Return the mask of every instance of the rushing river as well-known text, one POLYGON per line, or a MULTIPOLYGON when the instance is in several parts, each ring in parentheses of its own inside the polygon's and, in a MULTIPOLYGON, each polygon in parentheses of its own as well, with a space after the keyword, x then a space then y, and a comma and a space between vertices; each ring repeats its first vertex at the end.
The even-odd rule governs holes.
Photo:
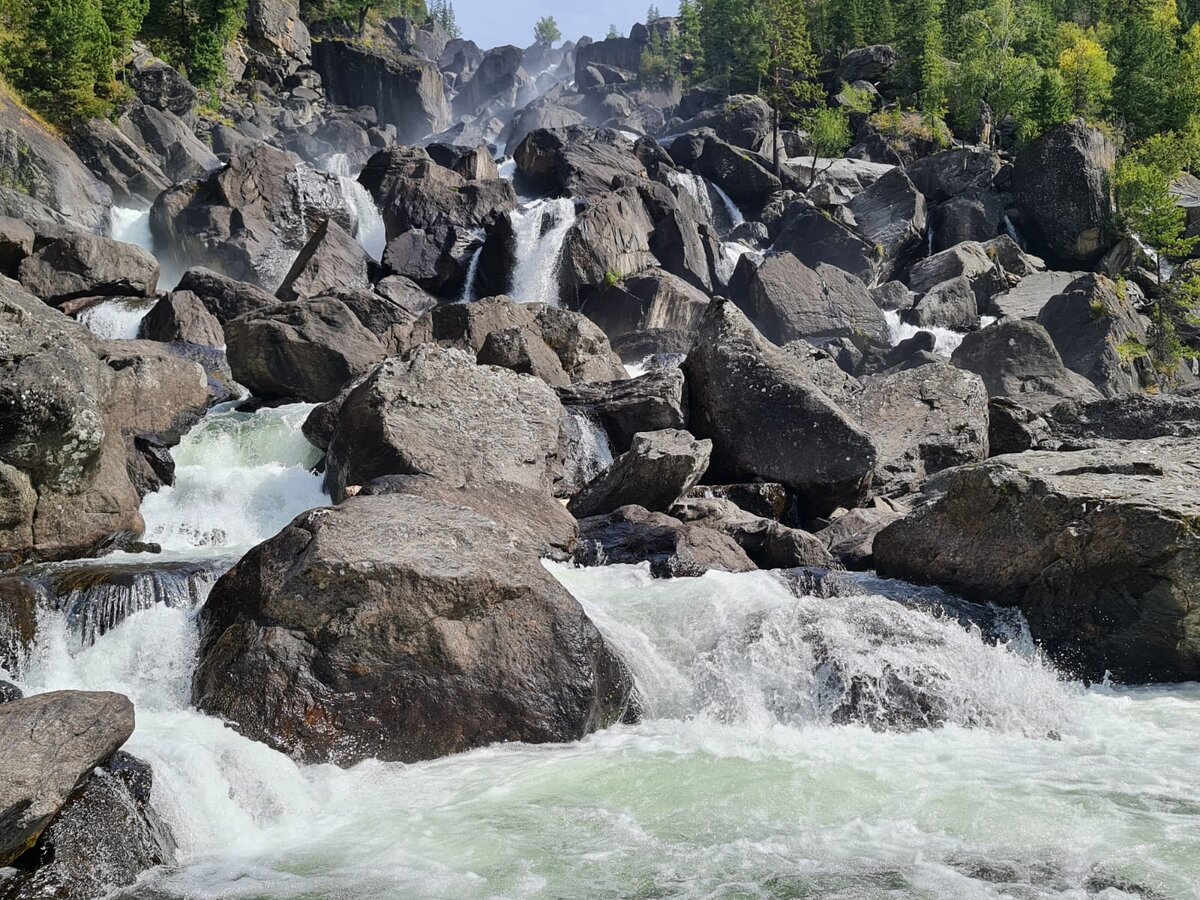
MULTIPOLYGON (((127 748, 155 767, 154 801, 180 840, 179 862, 117 896, 152 898, 747 898, 1195 898, 1200 880, 1200 686, 1139 690, 1087 689, 1063 679, 1031 653, 1016 622, 998 629, 1007 640, 988 642, 976 628, 871 594, 824 599, 792 589, 784 577, 764 572, 656 582, 640 567, 577 570, 555 565, 550 570, 576 595, 635 674, 645 718, 565 746, 500 745, 428 763, 303 767, 188 707, 195 648, 194 609, 160 607, 137 612, 82 650, 64 619, 44 618, 37 651, 17 676, 28 692, 60 688, 113 689, 130 695, 138 709, 138 727, 127 748), (914 712, 940 725, 887 731, 889 725, 912 726, 914 712), (851 694, 859 714, 839 725, 851 694)), ((315 452, 297 432, 306 407, 250 413, 218 411, 177 450, 181 484, 145 504, 152 533, 183 555, 228 552, 273 532, 300 507, 324 502, 311 466, 315 452)))

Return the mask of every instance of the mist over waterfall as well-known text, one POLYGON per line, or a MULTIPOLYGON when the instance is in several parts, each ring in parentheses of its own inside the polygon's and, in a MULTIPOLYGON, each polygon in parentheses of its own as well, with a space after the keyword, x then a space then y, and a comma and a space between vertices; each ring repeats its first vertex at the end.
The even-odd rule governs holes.
POLYGON ((566 197, 532 202, 510 214, 516 238, 515 254, 516 260, 512 275, 511 297, 519 302, 558 305, 559 299, 558 271, 564 242, 576 216, 574 201, 566 197))

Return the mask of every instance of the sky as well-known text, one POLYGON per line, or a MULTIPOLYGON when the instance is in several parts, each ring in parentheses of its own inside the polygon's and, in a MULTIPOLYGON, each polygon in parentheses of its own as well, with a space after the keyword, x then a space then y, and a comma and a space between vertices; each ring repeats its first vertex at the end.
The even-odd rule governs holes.
MULTIPOLYGON (((472 40, 485 49, 505 44, 525 47, 532 43, 534 23, 542 16, 553 14, 565 39, 575 40, 586 33, 597 40, 605 38, 610 24, 615 24, 622 34, 628 34, 631 25, 645 18, 650 0, 533 0, 453 0, 456 19, 465 38, 472 40)), ((666 15, 672 3, 659 1, 657 5, 666 15)))

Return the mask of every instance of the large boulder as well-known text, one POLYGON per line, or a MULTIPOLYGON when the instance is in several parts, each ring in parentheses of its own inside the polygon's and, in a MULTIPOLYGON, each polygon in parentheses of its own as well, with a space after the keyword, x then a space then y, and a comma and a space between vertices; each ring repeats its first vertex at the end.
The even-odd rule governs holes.
POLYGON ((283 303, 247 314, 226 324, 224 329, 229 363, 235 379, 258 397, 320 402, 332 400, 350 381, 366 372, 387 354, 379 338, 364 326, 345 303, 333 297, 320 297, 298 303, 283 303))
POLYGON ((977 242, 965 242, 922 259, 912 265, 909 275, 908 285, 915 293, 924 293, 951 279, 962 277, 973 283, 994 270, 997 266, 988 255, 983 245, 977 242))
POLYGON ((851 84, 858 81, 877 82, 886 76, 897 64, 899 57, 897 53, 890 45, 878 44, 849 50, 841 59, 837 68, 837 77, 839 81, 851 84))
POLYGON ((287 273, 295 256, 310 239, 310 223, 332 218, 349 231, 353 229, 341 186, 336 177, 299 166, 294 156, 264 144, 256 144, 205 179, 175 186, 159 196, 151 210, 150 222, 157 246, 168 247, 180 262, 204 264, 230 277, 273 291, 287 273))
POLYGON ((11 99, 7 92, 0 92, 0 172, 7 173, 0 183, 0 215, 23 219, 33 222, 66 224, 89 232, 100 232, 106 226, 112 201, 111 191, 92 174, 56 133, 11 99))
POLYGON ((142 321, 140 328, 140 336, 145 339, 163 342, 173 342, 180 341, 215 348, 223 348, 225 344, 224 332, 220 323, 209 311, 201 298, 188 291, 175 291, 159 300, 142 321))
POLYGON ((405 359, 388 358, 335 401, 336 415, 326 462, 326 484, 335 500, 345 496, 348 487, 364 484, 380 476, 396 474, 428 474, 454 485, 506 481, 550 491, 558 474, 563 407, 552 389, 539 379, 498 368, 477 365, 472 356, 457 350, 422 344, 405 359))
POLYGON ((434 62, 380 47, 369 47, 348 41, 325 39, 313 45, 313 66, 320 74, 328 99, 332 102, 352 107, 371 106, 378 110, 381 123, 395 126, 397 140, 404 144, 415 143, 430 134, 442 131, 451 124, 451 112, 445 96, 443 80, 434 62))
POLYGON ((209 312, 223 325, 242 315, 276 305, 278 301, 275 297, 252 284, 235 280, 212 270, 197 266, 185 271, 176 288, 177 291, 188 292, 200 298, 209 312))
POLYGON ((134 705, 121 694, 57 690, 0 705, 0 811, 0 865, 7 866, 33 846, 44 830, 97 766, 110 759, 132 734, 134 726, 134 705))
POLYGON ((685 431, 672 429, 634 434, 630 449, 616 459, 611 467, 596 477, 571 499, 567 509, 580 518, 604 514, 634 503, 651 511, 665 511, 696 484, 707 470, 712 448, 711 441, 695 439, 685 431))
POLYGON ((152 255, 139 247, 90 234, 72 233, 58 238, 24 260, 20 265, 19 279, 25 288, 49 303, 56 305, 81 297, 107 296, 130 297, 152 297, 156 291, 159 274, 159 265, 152 255))
MULTIPOLYGON (((902 169, 896 168, 876 181, 848 204, 856 222, 858 231, 875 252, 881 267, 881 280, 886 280, 894 269, 903 264, 922 244, 926 227, 926 208, 925 199, 902 169)), ((995 234, 994 230, 986 238, 995 234)))
POLYGON ((496 741, 569 742, 621 719, 629 709, 632 681, 577 603, 539 563, 534 548, 509 529, 464 506, 409 494, 356 497, 337 507, 305 513, 275 537, 255 548, 215 586, 201 614, 201 642, 193 692, 197 707, 236 722, 241 732, 302 760, 349 765, 368 758, 413 761, 453 754, 496 741))
POLYGON ((989 451, 988 393, 981 378, 969 372, 941 363, 921 366, 865 381, 863 388, 847 405, 876 442, 879 453, 873 488, 876 492, 894 496, 914 491, 929 476, 944 469, 986 459, 989 451))
POLYGON ((580 213, 566 234, 559 269, 560 294, 565 304, 573 308, 581 308, 601 287, 655 265, 656 261, 650 249, 649 238, 654 226, 638 191, 631 187, 625 187, 595 201, 580 213))
POLYGON ((248 0, 246 15, 246 35, 252 47, 273 59, 284 63, 284 70, 289 72, 312 61, 312 42, 307 28, 301 17, 298 4, 289 0, 248 0))
POLYGON ((369 257, 361 244, 334 221, 327 219, 318 224, 309 241, 300 252, 276 292, 278 298, 285 301, 303 300, 341 289, 370 288, 369 257))
POLYGON ((988 313, 998 318, 1019 318, 1036 320, 1042 309, 1050 299, 1062 293, 1077 279, 1084 273, 1076 272, 1046 271, 1032 273, 1022 278, 1015 286, 994 296, 990 302, 988 313))
POLYGON ((0 216, 0 275, 16 279, 21 261, 33 254, 35 246, 35 233, 32 227, 23 220, 0 216))
POLYGON ((1102 131, 1078 119, 1053 129, 1018 155, 1012 177, 1013 189, 1021 214, 1021 225, 1042 256, 1067 265, 1089 264, 1098 260, 1114 243, 1111 173, 1116 160, 1116 145, 1102 131))
POLYGON ((1031 451, 957 469, 948 478, 943 496, 882 531, 875 540, 875 561, 880 573, 915 581, 937 583, 974 601, 1021 608, 1032 634, 1057 663, 1073 675, 1099 680, 1107 675, 1124 682, 1195 680, 1200 674, 1200 627, 1194 612, 1194 599, 1200 587, 1200 538, 1195 525, 1200 512, 1200 468, 1192 441, 1163 439, 1064 453, 1031 451))
POLYGON ((805 201, 798 201, 790 205, 786 211, 781 230, 773 245, 775 251, 788 251, 807 266, 814 267, 822 263, 840 268, 869 284, 875 282, 877 267, 882 258, 876 251, 875 247, 835 220, 826 212, 805 201))
POLYGON ((598 130, 589 126, 578 125, 562 128, 533 130, 516 148, 513 154, 517 165, 517 184, 523 192, 541 196, 582 197, 587 198, 604 196, 612 190, 614 179, 628 175, 645 177, 645 166, 633 152, 633 146, 627 138, 612 130, 598 130))
POLYGON ((702 525, 732 538, 758 567, 763 569, 803 567, 807 566, 828 567, 832 565, 832 559, 826 547, 814 536, 771 519, 759 516, 742 509, 730 500, 717 498, 693 498, 678 501, 671 509, 671 514, 683 521, 702 525))
POLYGON ((987 193, 993 190, 994 183, 1003 166, 1003 161, 995 151, 982 147, 961 147, 923 157, 907 167, 906 173, 918 190, 932 203, 943 203, 961 195, 987 193))
POLYGON ((1067 368, 1087 378, 1106 396, 1133 393, 1155 380, 1146 351, 1146 328, 1122 287, 1101 275, 1087 274, 1072 282, 1064 292, 1050 299, 1038 314, 1037 321, 1046 329, 1067 368))
POLYGON ((532 79, 522 66, 524 52, 520 48, 509 45, 494 48, 486 52, 477 69, 463 85, 454 100, 454 110, 457 115, 472 117, 486 110, 491 113, 522 107, 535 97, 537 92, 532 79))
POLYGON ((791 253, 776 253, 769 256, 757 270, 751 280, 744 309, 767 339, 780 345, 799 339, 864 336, 884 342, 889 332, 886 319, 861 280, 836 267, 821 262, 811 269, 791 253))
POLYGON ((697 577, 710 570, 733 572, 753 571, 757 567, 732 538, 716 530, 700 524, 683 522, 672 516, 631 504, 607 514, 588 518, 580 522, 580 543, 576 558, 579 564, 589 566, 649 563, 651 574, 657 578, 697 577))
POLYGON ((1012 397, 1020 400, 1022 404, 1038 407, 1050 406, 1063 399, 1086 399, 1099 397, 1097 389, 1086 379, 1066 367, 1050 336, 1043 327, 1035 322, 1010 318, 966 336, 952 355, 952 364, 981 376, 990 397, 1012 397))
POLYGON ((808 514, 817 515, 839 505, 853 505, 866 491, 879 454, 870 436, 816 386, 802 362, 765 340, 738 309, 728 302, 715 302, 709 307, 694 347, 684 365, 689 390, 690 428, 695 435, 713 439, 713 475, 736 480, 758 480, 783 483, 802 497, 808 514))
POLYGON ((771 196, 783 188, 780 178, 770 171, 768 160, 721 140, 710 128, 679 136, 668 149, 675 163, 700 175, 717 185, 747 214, 755 215, 762 210, 771 196))
POLYGON ((135 46, 133 57, 126 69, 126 80, 129 86, 143 103, 159 110, 173 113, 177 116, 186 116, 195 105, 199 92, 179 71, 162 60, 152 55, 139 46, 135 46))

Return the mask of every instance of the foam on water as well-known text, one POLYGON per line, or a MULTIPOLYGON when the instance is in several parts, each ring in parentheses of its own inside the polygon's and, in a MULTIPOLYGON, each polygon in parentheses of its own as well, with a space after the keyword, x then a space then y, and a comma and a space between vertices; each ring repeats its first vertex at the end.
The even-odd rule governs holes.
POLYGON ((93 304, 79 313, 77 319, 99 338, 107 340, 132 340, 138 337, 142 321, 157 302, 157 298, 117 298, 93 304))
POLYGON ((162 291, 172 291, 181 279, 186 267, 179 264, 170 253, 161 253, 156 247, 150 225, 150 209, 145 210, 114 206, 109 213, 108 233, 113 239, 140 247, 155 256, 160 266, 160 275, 157 288, 162 291))
POLYGON ((559 300, 558 276, 564 241, 576 218, 575 204, 569 197, 535 201, 509 213, 516 237, 516 260, 512 276, 511 297, 519 302, 539 302, 557 306, 559 300))
POLYGON ((138 727, 127 748, 155 767, 154 803, 174 829, 181 847, 177 866, 152 873, 126 897, 231 898, 753 897, 1112 898, 1132 896, 1195 897, 1200 877, 1200 774, 1193 763, 1200 734, 1200 685, 1123 691, 1066 684, 1038 660, 986 642, 954 621, 938 621, 877 596, 824 599, 794 595, 783 580, 764 572, 655 582, 642 567, 578 570, 552 566, 638 677, 646 715, 640 725, 611 728, 572 745, 500 745, 427 763, 303 767, 187 707, 196 631, 187 610, 160 608, 139 613, 82 651, 50 638, 19 679, 28 690, 81 687, 123 690, 138 706, 138 727), (951 713, 945 726, 902 732, 833 724, 826 665, 861 682, 886 672, 927 687, 951 713))
POLYGON ((951 356, 961 343, 966 334, 946 328, 937 326, 915 326, 903 321, 899 311, 889 310, 883 312, 888 325, 892 347, 922 331, 931 332, 935 338, 935 352, 945 356, 951 356))
POLYGON ((311 472, 321 453, 306 440, 299 428, 313 407, 308 404, 293 404, 246 414, 229 408, 215 411, 187 435, 172 454, 176 464, 176 484, 146 497, 141 508, 146 524, 145 539, 171 551, 231 553, 244 550, 275 534, 300 512, 328 503, 319 476, 311 472))
POLYGON ((386 244, 386 229, 380 212, 369 192, 358 180, 345 153, 334 153, 321 161, 321 170, 337 176, 342 191, 347 212, 355 225, 355 237, 374 261, 381 261, 386 244))

